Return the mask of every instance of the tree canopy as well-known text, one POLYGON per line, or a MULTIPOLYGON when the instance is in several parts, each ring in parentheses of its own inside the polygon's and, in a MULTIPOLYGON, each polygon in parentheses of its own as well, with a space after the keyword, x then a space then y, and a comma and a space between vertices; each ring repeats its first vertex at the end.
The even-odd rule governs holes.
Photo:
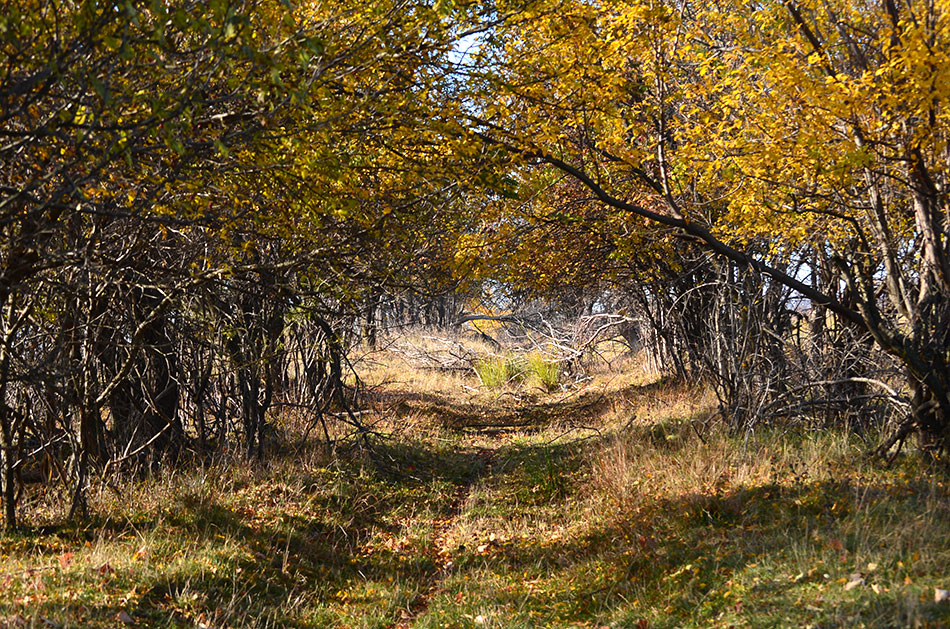
POLYGON ((792 289, 870 335, 882 350, 897 357, 907 370, 915 392, 915 411, 901 433, 918 428, 942 440, 948 427, 947 331, 947 108, 947 7, 938 2, 884 3, 823 2, 719 3, 698 6, 688 2, 537 3, 484 38, 476 93, 484 98, 469 122, 486 141, 508 148, 526 180, 549 180, 551 168, 584 185, 593 199, 638 223, 656 224, 792 289), (814 278, 787 273, 778 262, 811 259, 814 278), (826 267, 834 280, 818 281, 818 268, 826 267))
MULTIPOLYGON (((950 272, 947 211, 950 6, 940 0, 902 3, 823 0, 694 3, 686 0, 432 2, 392 0, 361 2, 27 0, 12 3, 0 19, 0 472, 6 523, 13 527, 19 472, 39 464, 69 487, 80 511, 91 471, 132 463, 154 465, 197 440, 204 446, 238 433, 249 456, 262 455, 267 409, 283 394, 320 417, 333 406, 346 408, 341 362, 360 319, 370 324, 384 294, 471 291, 487 280, 550 299, 566 287, 636 287, 642 306, 660 315, 718 276, 751 308, 769 302, 782 313, 759 318, 792 333, 789 294, 810 306, 815 333, 831 319, 854 338, 868 337, 907 372, 899 388, 911 402, 883 453, 915 432, 936 448, 950 441, 950 272)), ((848 381, 871 381, 867 374, 848 372, 848 381)), ((682 327, 699 335, 699 318, 682 327)))

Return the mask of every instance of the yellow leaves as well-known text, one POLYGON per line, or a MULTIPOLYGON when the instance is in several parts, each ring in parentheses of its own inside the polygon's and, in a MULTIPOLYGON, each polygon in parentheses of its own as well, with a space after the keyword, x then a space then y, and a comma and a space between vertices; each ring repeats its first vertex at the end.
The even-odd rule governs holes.
POLYGON ((92 118, 92 112, 86 105, 81 105, 77 107, 72 120, 73 124, 77 126, 83 126, 90 122, 92 118))

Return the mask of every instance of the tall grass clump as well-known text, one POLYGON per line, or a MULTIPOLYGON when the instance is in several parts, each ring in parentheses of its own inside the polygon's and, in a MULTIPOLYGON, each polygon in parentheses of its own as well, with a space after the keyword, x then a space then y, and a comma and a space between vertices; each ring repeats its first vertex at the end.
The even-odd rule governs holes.
POLYGON ((523 360, 511 355, 493 356, 477 360, 474 364, 476 374, 483 385, 489 388, 499 388, 523 379, 525 374, 525 364, 523 360))
POLYGON ((547 360, 541 353, 533 352, 527 355, 525 362, 525 367, 527 374, 527 379, 532 385, 537 386, 547 391, 551 391, 557 388, 560 374, 560 366, 558 362, 547 360))

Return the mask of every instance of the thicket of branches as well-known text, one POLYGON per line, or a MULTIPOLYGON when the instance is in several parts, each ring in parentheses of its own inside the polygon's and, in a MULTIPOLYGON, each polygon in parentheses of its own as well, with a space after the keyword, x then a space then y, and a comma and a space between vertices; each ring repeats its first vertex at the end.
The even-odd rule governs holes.
POLYGON ((0 479, 5 526, 16 527, 16 506, 27 483, 39 481, 63 488, 75 513, 84 513, 91 479, 129 471, 141 472, 239 447, 250 458, 264 456, 271 408, 292 408, 327 438, 326 412, 360 428, 349 410, 346 352, 364 317, 372 326, 375 294, 425 282, 445 262, 439 234, 449 225, 434 212, 455 199, 464 179, 446 174, 432 154, 439 147, 408 132, 426 96, 407 97, 406 86, 424 86, 430 62, 446 48, 436 31, 419 32, 426 4, 378 4, 367 18, 362 3, 290 8, 277 1, 184 2, 13 3, 0 19, 0 479))
MULTIPOLYGON (((781 285, 732 262, 720 260, 692 247, 684 247, 672 264, 651 260, 652 280, 643 274, 640 281, 627 283, 625 295, 642 331, 644 347, 655 357, 653 362, 674 376, 709 382, 719 399, 720 415, 734 430, 749 431, 761 425, 792 422, 811 427, 847 426, 860 431, 873 426, 879 428, 902 421, 909 407, 909 399, 894 389, 902 377, 898 363, 879 350, 867 333, 781 285)), ((832 293, 841 288, 836 277, 824 275, 803 259, 785 271, 801 276, 808 270, 810 279, 832 293)))
POLYGON ((15 527, 18 496, 33 479, 64 487, 74 513, 83 513, 91 478, 129 470, 143 471, 237 446, 250 458, 264 455, 273 409, 295 409, 329 440, 328 411, 359 428, 344 383, 348 347, 361 340, 372 346, 384 326, 453 324, 478 294, 509 290, 507 306, 546 304, 518 322, 568 344, 589 345, 591 330, 615 329, 672 372, 712 382, 724 417, 737 431, 788 419, 861 428, 880 419, 894 422, 882 454, 916 433, 925 449, 945 449, 950 438, 950 239, 947 234, 948 18, 938 3, 762 3, 618 2, 606 8, 575 0, 435 3, 409 0, 285 4, 276 0, 23 2, 10 3, 0 19, 0 484, 5 526, 15 527))

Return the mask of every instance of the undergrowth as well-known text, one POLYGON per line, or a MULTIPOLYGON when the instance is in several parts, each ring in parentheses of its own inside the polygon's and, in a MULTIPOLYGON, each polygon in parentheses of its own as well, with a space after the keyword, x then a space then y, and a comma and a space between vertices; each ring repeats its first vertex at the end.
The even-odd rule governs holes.
POLYGON ((539 352, 530 352, 524 355, 516 354, 507 354, 499 356, 487 356, 476 361, 473 366, 479 381, 488 388, 499 388, 524 382, 531 386, 547 392, 553 391, 558 385, 560 370, 558 362, 547 358, 539 352))
MULTIPOLYGON (((950 603, 934 601, 950 586, 950 477, 944 464, 905 455, 889 467, 865 457, 866 443, 844 432, 773 429, 738 438, 709 424, 709 396, 680 384, 651 380, 638 373, 602 373, 587 388, 518 401, 475 387, 454 375, 397 372, 383 365, 364 375, 376 398, 375 413, 363 416, 383 438, 367 449, 277 451, 265 462, 246 466, 235 460, 94 492, 92 519, 79 523, 52 523, 0 537, 0 620, 8 625, 138 626, 471 627, 949 626, 950 603)), ((36 524, 50 518, 39 495, 25 512, 36 524)))
POLYGON ((524 361, 515 355, 504 355, 502 356, 490 356, 477 360, 473 365, 476 374, 483 385, 490 388, 499 388, 522 380, 525 374, 524 361))

